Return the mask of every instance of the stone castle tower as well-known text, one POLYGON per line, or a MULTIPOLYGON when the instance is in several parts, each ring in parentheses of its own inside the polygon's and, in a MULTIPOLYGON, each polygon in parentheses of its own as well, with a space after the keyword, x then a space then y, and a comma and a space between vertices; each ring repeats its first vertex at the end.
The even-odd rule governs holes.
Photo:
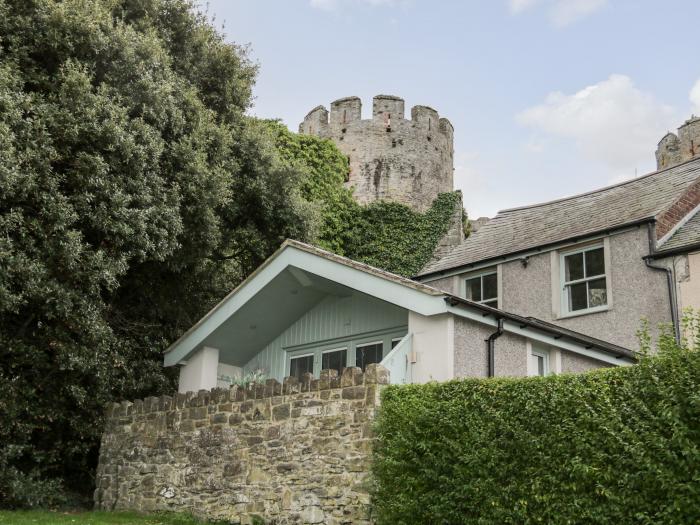
POLYGON ((656 152, 657 169, 662 169, 685 161, 700 155, 700 117, 693 116, 678 128, 678 134, 669 132, 662 138, 658 145, 656 152))
POLYGON ((349 159, 350 171, 346 184, 355 187, 354 194, 357 201, 364 204, 377 200, 388 200, 403 203, 419 211, 425 211, 439 193, 453 191, 453 128, 448 119, 439 117, 438 112, 428 106, 413 106, 410 121, 404 117, 404 100, 396 96, 378 95, 373 98, 372 118, 363 120, 361 116, 362 101, 357 97, 342 98, 331 103, 330 115, 325 106, 318 106, 308 113, 299 127, 299 132, 331 139, 349 159))

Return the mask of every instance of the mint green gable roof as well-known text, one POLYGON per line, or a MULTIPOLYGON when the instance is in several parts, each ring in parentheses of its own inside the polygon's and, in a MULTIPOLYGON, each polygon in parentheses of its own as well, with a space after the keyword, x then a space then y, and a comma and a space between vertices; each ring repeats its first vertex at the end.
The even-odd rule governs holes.
POLYGON ((259 268, 170 347, 165 352, 164 364, 169 367, 187 359, 192 352, 205 345, 221 349, 233 345, 238 361, 245 362, 297 319, 330 293, 340 294, 357 291, 420 314, 428 316, 447 312, 442 292, 434 288, 319 249, 296 241, 288 240, 259 268))

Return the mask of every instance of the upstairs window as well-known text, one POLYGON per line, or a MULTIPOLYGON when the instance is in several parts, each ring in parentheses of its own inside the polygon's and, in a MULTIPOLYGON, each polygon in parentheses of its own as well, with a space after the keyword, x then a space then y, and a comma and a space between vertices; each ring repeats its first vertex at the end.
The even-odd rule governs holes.
POLYGON ((562 261, 563 299, 562 304, 567 312, 581 312, 606 308, 608 301, 608 293, 604 251, 604 247, 600 245, 562 254, 562 261))
POLYGON ((491 271, 466 279, 465 284, 465 298, 474 302, 497 308, 498 308, 498 298, 497 275, 497 271, 491 271))

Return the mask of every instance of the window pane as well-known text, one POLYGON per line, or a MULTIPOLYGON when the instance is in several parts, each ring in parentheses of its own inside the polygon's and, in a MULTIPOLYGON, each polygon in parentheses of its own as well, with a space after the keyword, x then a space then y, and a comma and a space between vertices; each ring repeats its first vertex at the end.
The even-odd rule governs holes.
POLYGON ((358 346, 356 349, 356 366, 361 368, 363 372, 368 364, 377 363, 381 363, 382 357, 383 343, 370 344, 372 345, 358 346))
POLYGON ((588 281, 589 306, 592 307, 607 305, 607 300, 606 279, 604 278, 588 281))
POLYGON ((483 289, 482 300, 488 300, 497 298, 497 274, 483 275, 483 289))
POLYGON ((498 308, 498 305, 497 300, 493 300, 491 301, 484 301, 482 304, 495 308, 498 308))
POLYGON ((545 375, 544 364, 544 360, 543 356, 538 355, 534 354, 530 354, 530 370, 532 375, 537 375, 541 376, 545 375))
POLYGON ((583 253, 577 253, 575 254, 565 256, 565 281, 567 282, 584 278, 583 263, 583 253))
POLYGON ((296 377, 300 381, 304 373, 313 373, 313 365, 314 355, 310 355, 306 356, 293 358, 290 361, 290 376, 296 377))
POLYGON ((345 349, 334 351, 322 353, 322 370, 337 370, 339 375, 343 372, 341 370, 347 366, 347 350, 345 349))
POLYGON ((604 255, 603 248, 596 249, 585 252, 586 277, 590 277, 600 275, 604 275, 605 273, 604 255))
POLYGON ((469 279, 466 280, 466 299, 478 302, 482 300, 481 289, 481 280, 480 276, 475 278, 469 279))
POLYGON ((585 282, 568 286, 567 285, 568 293, 569 311, 575 311, 588 308, 587 297, 587 287, 585 282))
POLYGON ((392 349, 396 347, 400 342, 402 339, 403 338, 398 338, 396 339, 392 339, 391 343, 391 347, 392 349))

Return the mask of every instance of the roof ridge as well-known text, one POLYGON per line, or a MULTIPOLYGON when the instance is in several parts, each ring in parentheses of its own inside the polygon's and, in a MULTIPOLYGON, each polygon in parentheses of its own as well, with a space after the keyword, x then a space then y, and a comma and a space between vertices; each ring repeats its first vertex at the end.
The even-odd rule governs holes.
POLYGON ((288 246, 295 247, 304 251, 324 257, 328 259, 335 260, 341 264, 372 274, 390 278, 412 288, 424 289, 425 292, 431 292, 434 296, 436 291, 439 294, 445 293, 440 290, 428 284, 420 282, 405 276, 353 259, 298 240, 287 238, 282 244, 278 252, 288 246))
POLYGON ((694 157, 681 163, 658 170, 636 177, 617 183, 584 192, 539 203, 514 207, 499 210, 495 218, 502 213, 535 208, 548 205, 575 199, 601 192, 642 180, 661 173, 675 169, 686 164, 699 161, 700 157, 694 157))

